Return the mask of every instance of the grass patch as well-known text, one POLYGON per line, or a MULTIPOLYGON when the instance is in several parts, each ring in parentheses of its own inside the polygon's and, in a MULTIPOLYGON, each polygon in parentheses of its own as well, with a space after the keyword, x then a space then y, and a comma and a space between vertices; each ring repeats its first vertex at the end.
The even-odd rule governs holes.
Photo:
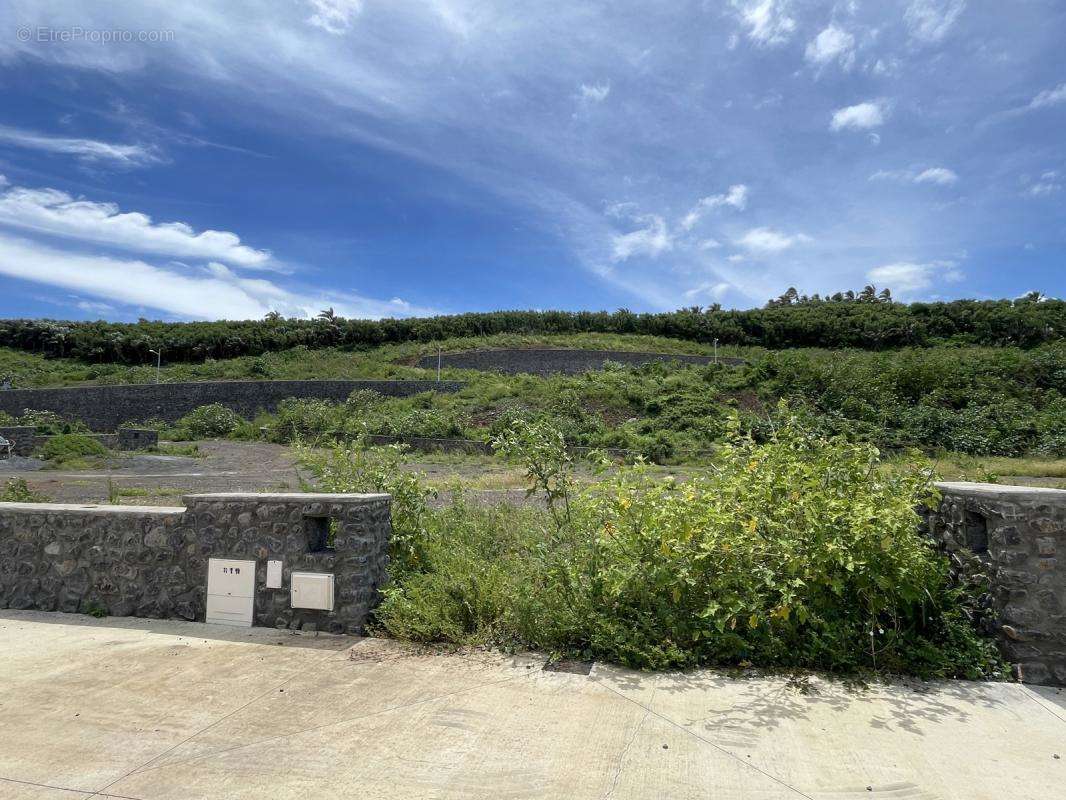
POLYGON ((110 454, 107 448, 92 436, 78 433, 54 435, 39 450, 40 457, 47 461, 51 468, 75 469, 90 468, 98 464, 110 454))

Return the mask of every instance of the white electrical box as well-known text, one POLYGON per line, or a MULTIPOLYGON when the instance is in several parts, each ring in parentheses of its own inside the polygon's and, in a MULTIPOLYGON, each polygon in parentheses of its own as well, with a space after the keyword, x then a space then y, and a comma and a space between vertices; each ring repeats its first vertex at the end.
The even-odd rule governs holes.
POLYGON ((266 584, 266 588, 278 589, 282 587, 283 573, 283 562, 279 560, 267 560, 266 584))
POLYGON ((291 595, 291 604, 292 608, 314 609, 332 611, 334 607, 334 575, 327 573, 292 572, 290 577, 291 595))
POLYGON ((253 622, 256 561, 210 558, 208 566, 208 578, 205 622, 210 623, 249 627, 253 622))

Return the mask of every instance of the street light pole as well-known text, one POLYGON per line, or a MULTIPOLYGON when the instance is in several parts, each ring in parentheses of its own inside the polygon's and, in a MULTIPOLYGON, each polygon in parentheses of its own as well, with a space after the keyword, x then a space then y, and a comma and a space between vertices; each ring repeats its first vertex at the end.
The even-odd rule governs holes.
POLYGON ((150 349, 150 353, 157 355, 157 363, 156 382, 157 384, 161 382, 161 348, 158 350, 150 349))
POLYGON ((719 340, 716 338, 714 341, 714 362, 717 366, 718 362, 718 344, 719 340))

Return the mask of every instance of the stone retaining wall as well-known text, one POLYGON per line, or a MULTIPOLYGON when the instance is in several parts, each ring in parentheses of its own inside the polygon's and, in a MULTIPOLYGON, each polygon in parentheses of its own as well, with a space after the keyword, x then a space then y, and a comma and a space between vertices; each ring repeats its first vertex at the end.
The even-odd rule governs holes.
POLYGON ((174 508, 1 503, 0 508, 0 607, 78 612, 104 611, 113 616, 170 617, 204 620, 208 559, 214 557, 256 560, 254 622, 258 625, 360 633, 387 575, 387 551, 391 531, 389 495, 335 494, 201 494, 184 497, 187 508, 174 508), (290 608, 289 583, 292 570, 331 573, 335 576, 335 608, 331 612, 290 608), (265 589, 266 561, 283 560, 283 580, 281 589, 265 589), (332 526, 333 549, 323 549, 319 534, 332 526))
MULTIPOLYGON (((128 451, 147 449, 158 445, 158 432, 150 429, 121 428, 115 433, 102 433, 92 434, 92 437, 111 450, 128 451)), ((38 448, 44 445, 53 437, 49 435, 38 435, 34 426, 10 426, 0 428, 0 436, 13 443, 13 455, 28 457, 38 448)))
POLYGON ((928 515, 929 531, 952 559, 953 570, 962 577, 987 576, 988 592, 981 604, 987 609, 990 632, 995 633, 1019 680, 1039 684, 1066 685, 1066 561, 1059 563, 1058 555, 1066 555, 1066 491, 1040 488, 971 483, 939 483, 943 498, 938 510, 928 515))
POLYGON ((36 430, 35 426, 8 426, 6 427, 0 427, 0 436, 12 443, 13 447, 12 451, 14 455, 26 457, 32 453, 36 446, 35 440, 36 430))
MULTIPOLYGON (((403 444, 418 452, 426 452, 461 453, 479 455, 493 455, 495 451, 490 443, 477 440, 454 438, 439 438, 384 435, 366 435, 366 440, 369 444, 378 445, 403 444)), ((611 458, 618 459, 633 458, 638 455, 637 451, 616 448, 597 448, 601 452, 611 458)), ((583 446, 571 446, 566 449, 573 455, 579 457, 586 456, 597 449, 583 446)))
POLYGON ((17 417, 26 409, 54 411, 67 419, 82 421, 94 431, 108 432, 127 422, 154 419, 173 422, 198 406, 219 402, 249 419, 262 410, 273 411, 281 400, 292 397, 311 398, 342 402, 355 390, 369 389, 388 396, 407 396, 427 391, 454 392, 463 386, 460 382, 355 380, 310 380, 306 381, 214 381, 179 383, 91 386, 45 389, 23 389, 0 391, 0 410, 17 417))
MULTIPOLYGON (((630 365, 639 365, 656 362, 675 362, 704 365, 714 362, 714 356, 595 350, 565 349, 515 349, 481 350, 441 354, 441 366, 486 371, 496 371, 511 374, 526 373, 539 375, 562 374, 578 374, 589 371, 603 369, 604 363, 608 361, 630 365)), ((417 361, 420 368, 437 369, 438 355, 429 355, 417 361)), ((719 357, 719 363, 730 365, 742 364, 744 359, 719 357)))

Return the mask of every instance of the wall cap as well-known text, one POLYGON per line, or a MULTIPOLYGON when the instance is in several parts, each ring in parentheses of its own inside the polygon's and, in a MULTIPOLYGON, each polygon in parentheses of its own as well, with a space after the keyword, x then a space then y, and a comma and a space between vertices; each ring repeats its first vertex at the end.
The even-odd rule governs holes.
POLYGON ((87 511, 117 514, 143 514, 148 513, 180 516, 186 512, 185 507, 165 506, 144 506, 122 505, 92 504, 25 503, 5 502, 0 504, 0 511, 27 511, 41 513, 72 512, 83 513, 87 511))
POLYGON ((182 499, 187 502, 194 501, 247 501, 251 500, 268 501, 325 502, 338 502, 351 503, 372 502, 391 499, 391 495, 384 493, 299 493, 295 492, 279 493, 235 492, 223 493, 203 493, 184 495, 182 499))
POLYGON ((1008 485, 972 482, 937 482, 935 485, 941 492, 974 496, 999 498, 1016 497, 1031 499, 1038 497, 1044 497, 1055 500, 1066 500, 1066 490, 1047 487, 1008 485))

